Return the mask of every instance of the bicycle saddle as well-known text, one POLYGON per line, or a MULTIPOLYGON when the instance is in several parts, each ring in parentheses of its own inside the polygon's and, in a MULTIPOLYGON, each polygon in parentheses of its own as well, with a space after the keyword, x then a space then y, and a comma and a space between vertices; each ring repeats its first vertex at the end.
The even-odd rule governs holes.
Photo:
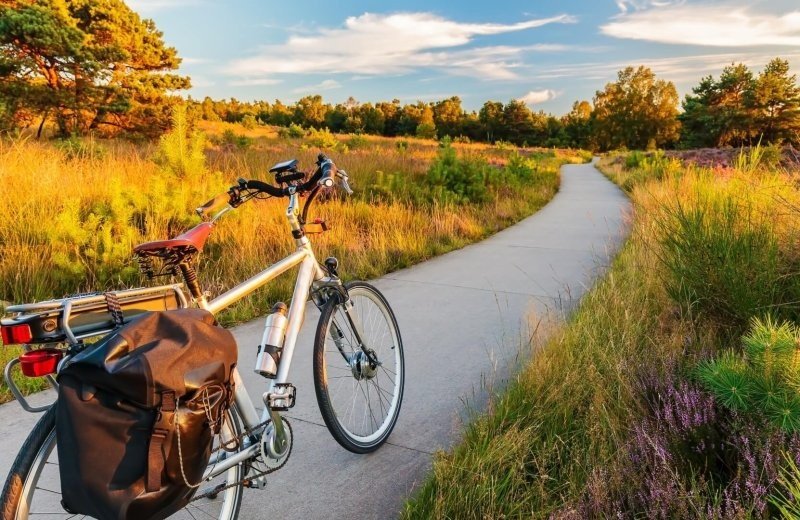
POLYGON ((210 222, 203 222, 191 229, 173 239, 160 241, 154 241, 141 244, 134 247, 134 253, 152 253, 179 249, 183 249, 188 253, 203 251, 202 250, 207 239, 213 227, 210 222))

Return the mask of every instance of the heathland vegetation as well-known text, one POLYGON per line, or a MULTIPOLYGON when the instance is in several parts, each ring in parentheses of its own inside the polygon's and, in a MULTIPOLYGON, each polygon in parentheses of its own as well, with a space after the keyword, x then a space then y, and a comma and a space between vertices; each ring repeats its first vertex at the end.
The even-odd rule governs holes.
MULTIPOLYGON (((177 108, 174 129, 153 144, 74 138, 65 141, 41 142, 30 138, 0 139, 0 183, 5 193, 16 193, 14 203, 0 207, 0 300, 15 302, 39 300, 84 291, 145 284, 130 253, 138 242, 173 237, 199 221, 192 209, 234 183, 237 177, 263 178, 270 165, 296 156, 308 170, 322 148, 350 173, 355 194, 346 201, 333 194, 315 207, 316 216, 325 218, 331 230, 313 238, 318 257, 339 256, 344 276, 369 279, 478 240, 536 211, 558 191, 558 167, 565 162, 588 160, 588 153, 524 150, 408 139, 404 140, 323 133, 298 139, 282 138, 275 132, 248 137, 245 129, 207 127, 207 134, 191 128, 183 108, 177 108)), ((200 275, 203 286, 213 293, 221 292, 292 251, 292 241, 283 218, 284 204, 269 200, 246 204, 219 222, 201 259, 200 275)), ((223 317, 227 322, 247 319, 265 311, 265 303, 291 294, 290 278, 269 285, 268 293, 250 299, 223 317)), ((3 356, 14 355, 6 348, 3 356)))
POLYGON ((463 440, 452 452, 436 455, 432 475, 407 507, 406 518, 764 518, 791 511, 797 519, 800 484, 800 412, 797 320, 800 314, 800 258, 797 253, 800 224, 800 195, 794 174, 768 166, 759 147, 740 155, 735 167, 716 170, 687 166, 660 153, 610 156, 601 165, 611 179, 627 189, 634 205, 631 237, 603 280, 586 296, 564 330, 537 351, 530 363, 489 406, 491 412, 468 426, 463 440))

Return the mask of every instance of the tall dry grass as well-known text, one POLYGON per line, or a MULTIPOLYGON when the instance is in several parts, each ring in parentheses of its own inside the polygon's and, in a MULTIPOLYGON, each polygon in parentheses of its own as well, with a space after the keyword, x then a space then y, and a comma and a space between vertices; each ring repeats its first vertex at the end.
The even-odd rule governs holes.
MULTIPOLYGON (((202 136, 187 137, 187 153, 165 153, 164 147, 175 144, 136 144, 119 141, 68 141, 64 143, 37 142, 29 139, 0 140, 0 182, 5 200, 0 205, 0 301, 29 302, 82 292, 159 283, 142 278, 131 255, 134 244, 172 237, 199 222, 192 209, 236 182, 237 177, 270 180, 267 171, 274 163, 296 157, 305 169, 311 169, 319 149, 302 139, 292 141, 258 134, 246 142, 227 143, 212 127, 204 160, 189 150, 203 141, 202 136)), ((436 142, 338 136, 336 147, 328 152, 339 166, 348 170, 357 195, 347 200, 336 196, 314 206, 310 217, 324 217, 331 230, 311 237, 318 257, 338 256, 344 278, 372 278, 476 241, 534 212, 554 195, 558 186, 558 166, 564 162, 584 160, 575 153, 542 152, 529 160, 536 173, 527 182, 493 186, 488 199, 479 203, 453 204, 406 197, 386 197, 388 177, 402 179, 403 186, 423 186, 429 166, 439 152, 436 142)), ((201 257, 199 270, 202 286, 214 295, 224 291, 290 253, 294 247, 284 216, 286 201, 270 199, 249 202, 219 221, 201 257)), ((286 275, 221 316, 225 323, 246 320, 267 310, 274 300, 289 298, 294 280, 286 275)), ((469 144, 458 151, 483 162, 492 162, 499 173, 510 152, 469 144)))

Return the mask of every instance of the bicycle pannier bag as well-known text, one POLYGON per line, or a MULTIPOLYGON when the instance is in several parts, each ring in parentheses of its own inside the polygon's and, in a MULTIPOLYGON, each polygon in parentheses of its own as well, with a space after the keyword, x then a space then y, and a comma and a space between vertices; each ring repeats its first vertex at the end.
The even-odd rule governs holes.
POLYGON ((233 394, 232 372, 237 360, 237 349, 232 333, 216 325, 212 314, 198 309, 181 309, 144 314, 78 354, 60 371, 56 419, 56 430, 63 505, 67 511, 110 520, 163 519, 187 505, 203 475, 211 452, 212 438, 219 432, 233 394))

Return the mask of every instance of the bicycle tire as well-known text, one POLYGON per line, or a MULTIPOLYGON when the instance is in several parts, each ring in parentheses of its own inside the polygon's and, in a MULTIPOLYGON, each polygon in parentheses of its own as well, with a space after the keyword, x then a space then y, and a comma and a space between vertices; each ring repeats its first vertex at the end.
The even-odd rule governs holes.
MULTIPOLYGON (((387 326, 390 330, 393 344, 390 350, 394 351, 395 365, 396 369, 392 397, 386 417, 377 431, 368 436, 356 435, 342 423, 331 396, 326 358, 326 341, 331 338, 330 329, 335 313, 343 304, 334 296, 323 306, 315 337, 313 364, 315 391, 320 411, 326 425, 331 434, 340 445, 351 452, 363 454, 375 451, 387 440, 397 421, 402 401, 405 373, 402 340, 395 315, 384 296, 373 286, 365 282, 357 281, 345 285, 352 301, 364 295, 381 310, 387 326)), ((369 380, 367 380, 365 398, 369 406, 369 380)), ((379 386, 377 392, 378 401, 381 402, 381 390, 379 386)), ((354 375, 352 380, 361 382, 354 375)), ((344 363, 346 359, 340 359, 339 363, 344 363)), ((386 378, 389 372, 384 368, 386 378)))
MULTIPOLYGON (((24 520, 28 518, 28 512, 20 509, 23 499, 23 494, 33 486, 32 496, 35 492, 37 483, 44 465, 48 464, 46 456, 55 452, 55 416, 57 404, 53 404, 39 420, 23 444, 12 465, 0 496, 0 512, 2 512, 2 520, 24 520), (33 471, 36 480, 27 482, 33 471), (37 468, 35 464, 41 457, 45 457, 37 468)), ((243 493, 243 486, 240 482, 239 486, 231 487, 234 491, 231 497, 234 501, 229 513, 224 518, 228 520, 236 520, 241 506, 243 493)), ((241 418, 234 406, 227 412, 232 415, 232 423, 238 436, 241 432, 241 418)), ((244 463, 234 467, 237 472, 237 481, 241 481, 243 477, 244 463)), ((191 504, 169 518, 178 517, 192 505, 191 504)), ((64 511, 65 518, 76 516, 64 511)), ((29 498, 27 505, 31 502, 29 498)))

